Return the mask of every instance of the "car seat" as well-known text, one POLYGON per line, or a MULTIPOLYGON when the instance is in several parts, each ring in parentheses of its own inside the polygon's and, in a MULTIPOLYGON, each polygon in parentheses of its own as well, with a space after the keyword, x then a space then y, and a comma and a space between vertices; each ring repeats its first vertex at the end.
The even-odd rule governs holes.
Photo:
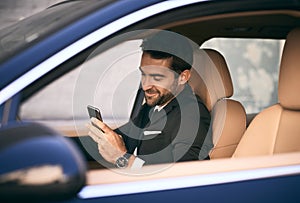
POLYGON ((288 35, 285 43, 280 66, 278 86, 278 103, 263 110, 256 116, 247 129, 235 152, 234 152, 233 157, 240 157, 264 155, 271 155, 275 154, 300 151, 300 96, 299 92, 300 84, 300 28, 291 31, 288 35))
POLYGON ((211 49, 200 49, 195 51, 194 58, 194 62, 189 82, 195 94, 199 96, 211 113, 212 119, 209 133, 213 136, 207 136, 201 150, 207 150, 211 159, 220 158, 227 158, 232 156, 246 128, 246 115, 245 110, 241 103, 230 98, 233 94, 233 87, 231 77, 225 60, 222 54, 215 50, 211 49), (212 142, 214 147, 210 146, 212 142), (212 140, 208 140, 212 138, 212 140))

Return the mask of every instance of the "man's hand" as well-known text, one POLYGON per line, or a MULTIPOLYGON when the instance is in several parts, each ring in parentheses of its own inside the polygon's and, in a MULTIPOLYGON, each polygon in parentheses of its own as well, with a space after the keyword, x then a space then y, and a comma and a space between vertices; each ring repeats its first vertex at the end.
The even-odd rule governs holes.
POLYGON ((116 133, 109 127, 106 124, 95 118, 91 118, 91 124, 88 124, 89 132, 89 136, 91 136, 94 141, 98 143, 98 148, 99 152, 103 157, 106 160, 111 163, 115 164, 115 163, 117 159, 125 154, 127 150, 125 146, 124 142, 121 136, 116 133))

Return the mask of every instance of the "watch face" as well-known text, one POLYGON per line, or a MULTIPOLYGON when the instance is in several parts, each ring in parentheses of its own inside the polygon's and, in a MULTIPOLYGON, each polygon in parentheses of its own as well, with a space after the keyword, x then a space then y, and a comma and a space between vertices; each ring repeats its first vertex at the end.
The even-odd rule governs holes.
POLYGON ((127 167, 128 163, 128 159, 127 159, 124 157, 119 157, 116 162, 116 166, 119 168, 123 168, 127 167))

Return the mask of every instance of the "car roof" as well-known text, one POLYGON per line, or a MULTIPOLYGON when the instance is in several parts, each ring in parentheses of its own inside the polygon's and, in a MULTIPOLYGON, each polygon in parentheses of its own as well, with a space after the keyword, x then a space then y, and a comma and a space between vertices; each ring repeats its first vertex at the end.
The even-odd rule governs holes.
MULTIPOLYGON (((289 0, 283 1, 270 0, 258 1, 246 1, 242 1, 237 4, 237 1, 222 1, 232 5, 232 10, 227 10, 223 12, 224 18, 216 18, 206 19, 205 21, 195 18, 191 20, 192 15, 196 13, 200 17, 199 12, 190 12, 186 17, 187 21, 182 20, 176 24, 173 23, 161 28, 166 28, 175 31, 188 37, 194 41, 200 43, 207 39, 218 36, 227 37, 250 37, 284 39, 288 31, 295 27, 300 26, 299 14, 291 12, 300 10, 300 1, 289 0), (249 13, 242 18, 233 15, 229 16, 225 13, 236 13, 246 11, 249 13), (268 13, 269 10, 279 10, 276 14, 272 13, 268 13), (251 16, 251 10, 256 14, 251 16), (256 3, 254 2, 259 2, 259 10, 256 3), (202 32, 203 27, 205 27, 205 32, 202 32), (284 12, 287 10, 291 11, 288 13, 284 12)), ((114 0, 68 0, 54 5, 34 15, 5 28, 0 31, 1 46, 0 47, 0 63, 9 58, 13 55, 40 41, 46 37, 67 26, 87 15, 118 2, 114 0)), ((222 4, 216 4, 208 1, 206 5, 215 4, 221 15, 222 13, 222 4)), ((143 6, 154 4, 158 1, 152 0, 143 6)), ((194 10, 199 9, 195 5, 194 10)), ((180 16, 181 20, 184 17, 180 16)))
POLYGON ((285 39, 288 32, 293 29, 300 26, 300 1, 276 1, 271 0, 259 1, 251 1, 248 0, 244 1, 232 1, 216 4, 213 2, 207 2, 206 6, 202 5, 201 9, 196 6, 189 11, 191 12, 182 15, 186 15, 186 20, 184 20, 184 16, 180 16, 182 20, 166 24, 160 28, 167 29, 181 34, 187 37, 201 45, 205 41, 211 38, 217 37, 238 38, 251 38, 274 39, 285 39), (210 5, 215 5, 214 9, 219 13, 216 15, 207 14, 206 9, 211 8, 210 5))

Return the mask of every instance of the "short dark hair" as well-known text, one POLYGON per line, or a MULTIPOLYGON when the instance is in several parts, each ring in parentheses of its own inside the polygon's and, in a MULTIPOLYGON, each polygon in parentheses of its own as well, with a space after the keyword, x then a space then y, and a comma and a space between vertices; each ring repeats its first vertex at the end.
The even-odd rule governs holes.
POLYGON ((141 46, 144 53, 148 53, 152 58, 157 59, 165 59, 172 58, 172 67, 169 67, 174 71, 179 74, 185 70, 190 70, 192 66, 193 60, 193 50, 191 44, 187 38, 176 33, 168 31, 160 31, 144 39, 141 46))

